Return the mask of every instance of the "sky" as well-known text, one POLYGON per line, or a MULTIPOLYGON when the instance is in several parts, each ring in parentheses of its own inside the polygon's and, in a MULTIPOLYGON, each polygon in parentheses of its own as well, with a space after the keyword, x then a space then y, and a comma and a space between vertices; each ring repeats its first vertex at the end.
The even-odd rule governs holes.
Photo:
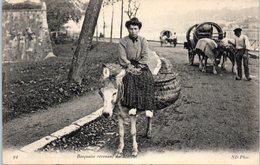
MULTIPOLYGON (((138 11, 137 16, 143 24, 143 28, 141 29, 140 34, 149 39, 158 39, 159 35, 162 30, 168 29, 173 32, 175 31, 180 35, 184 35, 188 28, 194 24, 198 19, 192 15, 187 18, 187 13, 193 13, 196 11, 222 9, 240 9, 254 7, 258 7, 258 0, 140 0, 140 8, 138 11)), ((106 23, 108 27, 106 31, 106 36, 109 36, 110 28, 109 30, 111 19, 111 7, 106 7, 104 10, 106 23)), ((115 6, 115 10, 114 27, 120 27, 120 9, 121 3, 117 3, 115 6)), ((103 18, 102 10, 101 10, 99 20, 98 22, 99 26, 98 30, 102 32, 103 18)), ((119 37, 119 28, 116 29, 114 29, 114 33, 113 37, 119 37)), ((124 22, 129 19, 125 13, 124 18, 124 22)), ((127 36, 127 31, 124 27, 123 34, 127 36)), ((126 2, 128 0, 123 0, 126 2)))

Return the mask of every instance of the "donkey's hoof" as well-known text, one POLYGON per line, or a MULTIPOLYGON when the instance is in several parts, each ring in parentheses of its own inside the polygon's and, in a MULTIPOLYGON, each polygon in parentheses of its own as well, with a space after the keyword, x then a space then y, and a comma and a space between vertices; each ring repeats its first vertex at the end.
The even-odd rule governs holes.
POLYGON ((216 76, 217 72, 218 71, 213 71, 213 75, 214 73, 216 76))
POLYGON ((235 74, 237 73, 236 69, 232 69, 232 73, 235 74))
POLYGON ((116 152, 115 155, 115 157, 119 158, 123 156, 123 153, 121 152, 116 152))
POLYGON ((133 157, 137 157, 138 153, 137 151, 133 151, 132 154, 133 157))
POLYGON ((206 70, 204 69, 201 70, 203 71, 201 72, 206 73, 206 70))
POLYGON ((145 137, 148 139, 151 139, 153 137, 149 134, 148 136, 148 133, 145 137))
POLYGON ((142 138, 144 138, 151 139, 152 137, 151 133, 147 133, 143 135, 142 134, 142 138))
POLYGON ((145 136, 147 139, 151 139, 152 137, 152 133, 149 131, 148 131, 145 136))

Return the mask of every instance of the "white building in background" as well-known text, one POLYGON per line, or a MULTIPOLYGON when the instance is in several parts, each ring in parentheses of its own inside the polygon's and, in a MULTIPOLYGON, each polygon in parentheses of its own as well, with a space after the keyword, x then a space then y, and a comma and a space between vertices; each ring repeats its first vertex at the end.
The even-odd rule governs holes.
MULTIPOLYGON (((39 3, 39 8, 30 9, 26 8, 22 8, 17 10, 15 9, 8 9, 4 8, 2 13, 2 17, 3 23, 2 22, 3 40, 3 61, 11 61, 30 60, 37 61, 42 60, 51 53, 53 56, 51 43, 47 21, 46 6, 44 2, 38 1, 37 6, 39 3)), ((23 1, 16 1, 15 2, 23 3, 23 1)), ((9 0, 10 4, 12 2, 9 0)))
POLYGON ((67 21, 69 22, 63 25, 63 26, 66 31, 68 36, 75 38, 77 38, 79 35, 80 34, 83 23, 83 19, 81 19, 79 23, 74 22, 76 21, 71 20, 67 21))

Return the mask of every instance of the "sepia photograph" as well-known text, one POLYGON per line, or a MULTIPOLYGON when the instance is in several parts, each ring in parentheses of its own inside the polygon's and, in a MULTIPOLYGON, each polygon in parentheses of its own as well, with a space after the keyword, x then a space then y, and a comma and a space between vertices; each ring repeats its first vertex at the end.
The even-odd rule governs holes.
POLYGON ((2 0, 2 73, 2 164, 159 164, 192 165, 259 165, 259 37, 259 0, 254 0, 2 0))

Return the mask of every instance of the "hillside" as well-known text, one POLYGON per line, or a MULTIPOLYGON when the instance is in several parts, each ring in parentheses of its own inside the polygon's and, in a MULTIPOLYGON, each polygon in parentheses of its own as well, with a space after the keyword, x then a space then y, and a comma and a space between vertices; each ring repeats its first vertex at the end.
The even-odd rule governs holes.
POLYGON ((258 18, 259 12, 257 7, 252 7, 254 8, 250 8, 240 9, 234 10, 227 8, 212 10, 201 10, 193 11, 188 13, 184 16, 187 20, 191 19, 190 15, 194 16, 192 17, 193 19, 196 18, 198 22, 198 20, 202 21, 213 20, 220 20, 236 22, 252 17, 258 18))

